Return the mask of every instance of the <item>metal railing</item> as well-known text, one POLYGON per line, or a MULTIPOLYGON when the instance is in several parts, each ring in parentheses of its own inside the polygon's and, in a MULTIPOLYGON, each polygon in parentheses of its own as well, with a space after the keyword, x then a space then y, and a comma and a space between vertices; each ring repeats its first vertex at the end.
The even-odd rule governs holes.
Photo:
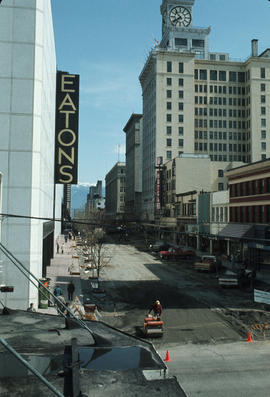
MULTIPOLYGON (((44 286, 41 281, 22 264, 1 242, 0 244, 0 250, 11 262, 39 291, 50 303, 54 305, 56 301, 57 302, 59 313, 66 319, 71 318, 77 322, 79 326, 83 328, 90 333, 96 343, 95 336, 85 323, 81 319, 76 317, 72 311, 56 296, 51 292, 49 288, 44 286), (45 294, 44 290, 45 290, 48 295, 45 294)), ((64 397, 53 385, 49 382, 34 368, 20 355, 10 346, 8 344, 4 339, 0 338, 0 343, 13 355, 25 366, 35 375, 57 396, 64 397)))

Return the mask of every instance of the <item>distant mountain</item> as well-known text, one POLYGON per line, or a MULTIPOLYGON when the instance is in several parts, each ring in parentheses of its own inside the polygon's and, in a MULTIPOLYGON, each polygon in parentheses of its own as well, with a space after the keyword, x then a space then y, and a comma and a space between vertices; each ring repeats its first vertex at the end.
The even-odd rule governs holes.
MULTIPOLYGON (((72 210, 76 209, 80 209, 83 208, 86 203, 87 199, 87 196, 89 192, 89 187, 94 185, 95 184, 85 183, 80 183, 77 185, 72 185, 72 210)), ((105 190, 103 187, 102 192, 103 196, 105 196, 105 190)))

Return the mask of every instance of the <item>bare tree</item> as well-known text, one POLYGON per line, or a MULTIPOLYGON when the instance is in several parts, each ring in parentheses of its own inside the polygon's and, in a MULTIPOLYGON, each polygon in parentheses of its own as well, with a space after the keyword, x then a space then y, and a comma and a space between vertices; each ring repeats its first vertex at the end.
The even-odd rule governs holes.
POLYGON ((99 279, 99 277, 101 272, 104 267, 108 266, 110 262, 110 258, 108 258, 107 251, 105 245, 105 231, 101 228, 95 228, 94 231, 90 231, 84 237, 84 242, 88 249, 89 255, 89 259, 94 266, 97 270, 97 275, 99 279))

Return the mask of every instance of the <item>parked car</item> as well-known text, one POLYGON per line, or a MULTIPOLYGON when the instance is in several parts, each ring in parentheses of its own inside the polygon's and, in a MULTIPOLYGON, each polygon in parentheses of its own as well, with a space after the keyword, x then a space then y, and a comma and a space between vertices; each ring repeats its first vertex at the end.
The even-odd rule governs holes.
POLYGON ((171 247, 167 250, 161 250, 159 253, 160 258, 163 259, 175 259, 175 260, 183 258, 187 258, 196 256, 196 253, 192 250, 183 250, 179 248, 175 247, 171 247))
POLYGON ((254 283, 256 276, 256 274, 250 270, 246 269, 241 269, 237 272, 234 272, 230 270, 226 270, 224 273, 219 276, 218 281, 219 285, 222 287, 237 287, 241 288, 245 286, 252 286, 252 283, 254 283))
POLYGON ((216 270, 217 260, 215 256, 211 255, 206 255, 202 256, 200 261, 194 263, 194 268, 199 271, 210 272, 212 272, 216 270))
POLYGON ((153 252, 160 252, 162 250, 168 250, 171 246, 171 245, 167 243, 162 240, 157 240, 156 242, 149 245, 149 249, 153 252))

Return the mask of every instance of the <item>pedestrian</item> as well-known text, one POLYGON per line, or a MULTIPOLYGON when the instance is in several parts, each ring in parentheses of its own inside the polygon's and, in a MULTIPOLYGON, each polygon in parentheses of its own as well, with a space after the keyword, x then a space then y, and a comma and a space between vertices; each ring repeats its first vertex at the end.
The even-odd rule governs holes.
POLYGON ((62 313, 64 313, 66 304, 66 301, 63 295, 61 295, 57 297, 60 302, 56 301, 57 311, 57 312, 61 314, 62 313))
POLYGON ((64 236, 65 242, 66 244, 68 240, 68 236, 66 235, 64 236))
POLYGON ((62 255, 64 252, 64 245, 62 243, 61 250, 62 255))
POLYGON ((62 291, 60 287, 58 286, 56 286, 54 290, 54 295, 58 297, 61 295, 62 295, 62 291))
POLYGON ((57 253, 59 253, 59 247, 60 249, 59 244, 59 243, 57 241, 57 253))
POLYGON ((27 309, 27 312, 36 312, 36 309, 34 307, 34 303, 30 303, 30 305, 27 309))
POLYGON ((154 317, 159 318, 161 316, 162 312, 162 308, 161 304, 159 300, 156 300, 154 304, 151 307, 148 314, 150 314, 152 310, 153 312, 154 317))
POLYGON ((68 298, 69 300, 73 300, 73 294, 75 290, 75 287, 72 281, 69 282, 71 283, 69 283, 67 288, 68 292, 68 298))

